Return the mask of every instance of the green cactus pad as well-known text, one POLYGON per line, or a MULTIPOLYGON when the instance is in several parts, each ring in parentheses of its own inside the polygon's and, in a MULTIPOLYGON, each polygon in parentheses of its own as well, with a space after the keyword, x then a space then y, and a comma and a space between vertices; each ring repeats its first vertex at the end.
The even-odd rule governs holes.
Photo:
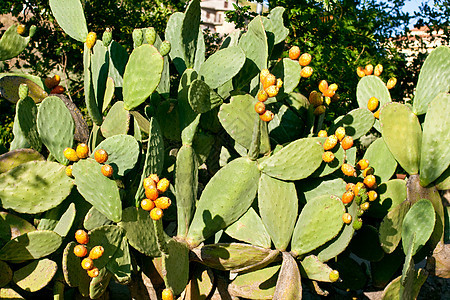
POLYGON ((136 204, 144 197, 144 193, 143 180, 151 174, 161 174, 163 169, 164 159, 164 143, 160 126, 155 118, 151 118, 149 123, 148 128, 149 137, 147 145, 147 151, 145 157, 144 167, 142 172, 140 181, 138 189, 135 195, 136 204))
POLYGON ((377 177, 377 183, 386 182, 391 178, 395 171, 397 167, 397 162, 394 157, 389 150, 386 144, 382 138, 379 138, 372 143, 368 148, 365 153, 363 158, 368 160, 370 167, 373 167, 375 171, 374 175, 377 177))
MULTIPOLYGON (((254 110, 254 105, 257 101, 250 95, 239 95, 231 98, 230 103, 221 105, 220 110, 218 115, 220 122, 230 136, 238 143, 248 149, 250 149, 253 131, 252 131, 255 120, 259 119, 258 115, 254 110)), ((268 142, 267 132, 265 136, 261 136, 260 153, 267 153, 270 149, 270 145, 268 142)))
POLYGON ((178 232, 178 236, 185 237, 188 231, 191 220, 194 212, 197 199, 198 171, 198 164, 195 152, 192 147, 183 145, 180 149, 177 155, 175 174, 175 185, 177 193, 177 210, 178 232))
MULTIPOLYGON (((42 215, 37 226, 38 231, 39 230, 51 230, 53 231, 63 214, 68 210, 70 203, 68 198, 66 198, 67 200, 58 205, 58 206, 47 211, 42 215)), ((75 208, 74 205, 73 208, 75 208)))
POLYGON ((299 199, 302 199, 304 196, 305 201, 307 202, 319 196, 328 195, 333 195, 339 197, 346 191, 346 184, 343 179, 339 178, 332 178, 324 177, 326 178, 315 179, 309 178, 302 181, 297 184, 297 190, 303 192, 299 194, 299 199))
POLYGON ((182 293, 185 288, 189 280, 189 250, 187 246, 183 243, 178 242, 172 239, 170 239, 167 244, 168 251, 168 255, 163 255, 163 274, 165 274, 167 287, 171 289, 176 296, 182 293))
POLYGON ((211 89, 215 89, 222 85, 235 76, 243 66, 246 58, 244 53, 240 47, 235 46, 220 50, 212 55, 202 64, 200 68, 199 75, 211 89))
POLYGON ((365 225, 357 231, 350 244, 350 248, 354 254, 363 259, 371 261, 380 261, 383 257, 384 253, 380 243, 379 237, 377 229, 369 225, 365 225))
POLYGON ((262 173, 259 181, 258 196, 258 205, 261 218, 276 248, 281 251, 285 251, 291 239, 298 213, 298 199, 294 183, 282 181, 271 177, 262 173))
POLYGON ((175 66, 179 74, 181 74, 185 71, 187 58, 186 57, 184 46, 182 42, 182 37, 180 28, 182 28, 183 23, 185 14, 180 12, 176 12, 171 15, 167 23, 165 34, 165 38, 171 43, 171 50, 169 55, 175 66))
POLYGON ((186 288, 186 299, 198 299, 205 300, 207 297, 215 287, 215 277, 213 271, 209 268, 198 265, 192 272, 192 273, 189 285, 186 288))
POLYGON ((65 167, 55 162, 39 161, 31 161, 18 166, 11 170, 0 175, 0 196, 3 207, 12 209, 18 212, 32 214, 44 212, 58 205, 69 195, 73 185, 72 181, 65 173, 65 167))
POLYGON ((301 67, 298 62, 289 58, 284 58, 275 65, 272 70, 271 73, 277 77, 275 78, 281 78, 283 81, 283 85, 281 89, 280 88, 280 93, 284 93, 288 94, 292 92, 296 88, 300 81, 301 75, 300 77, 301 67))
POLYGON ((130 112, 124 109, 124 103, 121 101, 117 101, 111 108, 108 113, 101 126, 101 130, 102 134, 105 138, 111 137, 115 135, 122 134, 127 134, 130 126, 130 112))
POLYGON ((446 93, 447 94, 440 94, 429 104, 428 109, 423 126, 423 134, 421 150, 420 167, 420 180, 422 186, 426 186, 438 178, 448 167, 450 163, 450 152, 446 141, 450 141, 450 121, 448 117, 450 114, 450 94, 446 93))
POLYGON ((412 175, 418 173, 419 167, 422 139, 422 130, 419 121, 414 113, 405 105, 398 103, 390 103, 383 107, 380 113, 381 130, 384 141, 392 154, 405 171, 412 175))
POLYGON ((36 228, 31 224, 25 220, 19 217, 7 212, 0 212, 0 222, 2 230, 0 234, 2 246, 7 242, 21 235, 29 232, 36 231, 36 228))
POLYGON ((317 257, 313 255, 308 255, 300 262, 302 274, 304 273, 308 279, 316 281, 325 282, 331 282, 330 277, 330 273, 334 270, 324 263, 317 257))
POLYGON ((238 158, 228 164, 216 173, 206 186, 197 204, 197 208, 188 232, 187 241, 191 246, 195 246, 221 229, 225 228, 234 222, 248 210, 256 194, 260 174, 258 169, 256 163, 245 158, 238 158))
POLYGON ((70 230, 72 226, 75 219, 76 213, 75 204, 71 203, 65 212, 63 213, 58 222, 53 230, 53 231, 57 233, 62 237, 66 237, 70 230))
POLYGON ((88 32, 86 21, 82 5, 79 0, 50 0, 50 5, 52 12, 58 23, 65 32, 71 37, 76 40, 81 42, 85 42, 88 32))
POLYGON ((269 235, 261 219, 251 206, 248 211, 243 215, 235 222, 226 228, 224 232, 228 235, 235 239, 246 242, 253 245, 258 246, 265 248, 270 248, 271 244, 271 240, 269 235))
POLYGON ((73 143, 75 126, 72 116, 62 100, 55 96, 49 96, 39 106, 37 117, 37 128, 42 142, 56 159, 61 163, 67 165, 68 163, 68 159, 64 157, 63 150, 68 147, 72 147, 73 143))
POLYGON ((52 231, 35 231, 31 232, 28 232, 13 239, 0 249, 0 259, 3 260, 13 262, 20 262, 26 260, 37 259, 49 255, 58 249, 62 242, 62 238, 56 233, 52 231))
POLYGON ((102 111, 103 112, 107 109, 113 98, 115 89, 115 83, 113 78, 111 77, 107 77, 105 89, 105 92, 103 100, 102 111))
POLYGON ((440 93, 447 92, 450 90, 450 85, 449 81, 450 75, 450 48, 445 46, 440 46, 433 50, 426 59, 420 71, 415 93, 413 107, 413 111, 416 115, 420 115, 426 113, 430 102, 440 93))
MULTIPOLYGON (((342 147, 335 146, 337 147, 332 150, 332 151, 335 157, 333 161, 329 163, 324 162, 323 159, 320 164, 319 168, 316 169, 311 176, 312 177, 322 177, 330 174, 339 169, 344 162, 344 161, 350 164, 348 155, 351 149, 344 151, 342 147), (339 148, 336 150, 334 149, 339 148)), ((324 141, 325 143, 326 138, 322 137, 317 137, 319 138, 314 138, 323 145, 324 141)))
POLYGON ((80 160, 80 161, 73 165, 73 174, 75 178, 75 183, 80 194, 99 211, 112 221, 119 222, 121 219, 122 209, 122 205, 119 193, 119 190, 116 183, 102 174, 100 165, 93 159, 80 160))
POLYGON ((105 292, 109 285, 112 275, 106 268, 102 268, 104 269, 99 269, 99 275, 91 280, 89 288, 89 298, 92 299, 97 299, 101 297, 105 292))
POLYGON ((380 218, 384 217, 387 213, 399 205, 406 199, 407 195, 406 181, 398 179, 393 179, 379 185, 376 191, 378 194, 378 199, 371 203, 370 209, 368 213, 372 216, 380 217, 380 218))
POLYGON ((375 119, 370 111, 364 108, 359 108, 351 111, 349 113, 342 117, 337 118, 334 123, 330 128, 328 132, 334 133, 337 128, 341 126, 345 128, 346 135, 350 136, 355 140, 366 134, 372 127, 375 119))
POLYGON ((330 260, 335 257, 341 253, 347 248, 350 243, 354 233, 353 223, 358 219, 358 209, 359 207, 354 200, 353 203, 348 207, 347 211, 352 217, 352 223, 344 225, 344 227, 337 237, 326 243, 326 244, 319 248, 317 256, 320 261, 325 262, 330 260))
MULTIPOLYGON (((169 68, 170 70, 169 61, 169 55, 168 57, 167 55, 163 57, 164 62, 163 67, 163 71, 161 75, 161 79, 159 84, 156 90, 159 94, 167 96, 169 96, 170 92, 170 75, 169 68)), ((158 36, 160 35, 156 35, 156 39, 155 46, 161 54, 162 39, 158 36)), ((143 30, 147 31, 147 28, 143 30)))
POLYGON ((259 166, 262 172, 272 177, 284 180, 299 180, 307 177, 313 173, 320 165, 322 161, 323 148, 316 138, 306 138, 294 141, 262 162, 259 166), (300 168, 297 166, 303 166, 300 168))
POLYGON ((25 299, 17 292, 11 288, 6 287, 0 289, 0 298, 3 299, 15 299, 13 300, 21 299, 25 299))
POLYGON ((13 130, 12 128, 12 130, 14 137, 13 141, 11 143, 9 151, 17 150, 18 149, 29 148, 30 146, 26 140, 24 133, 21 130, 19 124, 17 112, 14 118, 13 130))
POLYGON ((302 290, 301 277, 299 269, 297 263, 293 257, 287 252, 282 252, 283 257, 282 264, 275 289, 273 298, 274 300, 293 299, 302 299, 302 290))
POLYGON ((145 44, 133 50, 127 63, 123 77, 123 86, 124 108, 127 110, 132 110, 144 102, 157 87, 160 81, 164 62, 162 57, 154 46, 145 44))
POLYGON ((71 241, 73 242, 68 243, 64 250, 63 254, 62 263, 62 267, 64 278, 67 284, 71 287, 79 287, 80 293, 85 296, 89 294, 89 286, 90 278, 85 270, 81 266, 81 259, 74 254, 74 248, 78 243, 71 241))
POLYGON ((301 137, 304 130, 305 125, 303 120, 291 109, 285 105, 276 105, 275 109, 271 108, 271 111, 275 114, 273 119, 268 124, 268 128, 271 140, 275 141, 276 143, 281 145, 297 139, 301 137))
POLYGON ((99 144, 92 152, 91 158, 93 157, 96 150, 99 149, 104 149, 108 154, 108 160, 106 163, 110 164, 113 168, 116 174, 120 176, 123 176, 132 169, 133 169, 139 157, 140 152, 138 143, 134 137, 127 135, 119 134, 106 139, 99 144))
POLYGON ((8 264, 2 261, 0 261, 0 287, 4 287, 6 285, 12 280, 13 274, 12 270, 11 269, 8 264))
POLYGON ((414 271, 414 275, 412 278, 413 280, 407 292, 403 291, 403 293, 401 293, 402 286, 400 280, 401 276, 396 278, 389 283, 384 290, 382 296, 381 300, 389 300, 412 299, 416 299, 419 293, 421 287, 426 280, 428 275, 429 274, 422 269, 417 270, 419 271, 414 271), (401 296, 404 295, 404 297, 401 296))
POLYGON ((223 102, 222 98, 216 93, 212 90, 210 88, 204 81, 197 79, 191 82, 189 89, 189 95, 188 99, 189 103, 193 110, 197 113, 204 113, 208 111, 217 106, 221 105, 223 102))
POLYGON ((128 61, 128 54, 125 48, 115 41, 112 41, 109 47, 110 59, 108 75, 110 77, 114 80, 115 87, 123 87, 123 77, 126 65, 128 61))
MULTIPOLYGON (((200 1, 198 0, 194 0, 189 3, 186 9, 184 15, 181 28, 181 40, 175 42, 181 42, 184 48, 184 52, 186 56, 185 63, 188 68, 192 68, 194 65, 196 49, 198 36, 200 29, 199 30, 200 22, 200 14, 201 16, 200 1)), ((177 29, 180 30, 180 28, 177 29)))
POLYGON ((91 61, 90 67, 91 66, 93 89, 97 106, 100 113, 104 105, 103 103, 105 96, 106 85, 108 77, 108 72, 110 60, 109 57, 108 48, 104 46, 102 41, 97 40, 92 50, 91 61))
POLYGON ((4 32, 0 40, 0 61, 2 61, 13 58, 20 54, 24 50, 28 44, 31 38, 30 36, 24 37, 17 33, 17 25, 12 25, 4 32))
POLYGON ((83 60, 84 68, 84 81, 85 101, 86 105, 89 115, 92 119, 95 124, 101 126, 103 119, 101 112, 101 107, 98 106, 94 89, 94 84, 93 79, 91 59, 92 59, 92 55, 91 50, 87 48, 86 44, 84 44, 83 60))
POLYGON ((402 228, 403 220, 411 205, 408 202, 404 202, 392 209, 383 219, 380 225, 379 230, 379 236, 382 248, 387 253, 391 253, 395 250, 399 243, 401 238, 402 232, 402 228))
POLYGON ((125 232, 123 228, 115 225, 106 225, 97 228, 91 231, 89 235, 89 242, 87 246, 90 250, 95 246, 100 245, 104 248, 104 252, 102 256, 95 260, 95 265, 99 270, 106 266, 106 265, 118 250, 122 241, 125 232))
POLYGON ((146 255, 155 257, 160 255, 160 253, 156 239, 155 229, 154 228, 152 219, 150 217, 149 213, 139 208, 129 207, 123 210, 123 214, 122 221, 118 224, 127 231, 125 234, 127 238, 130 245, 137 250, 142 253, 146 255))
POLYGON ((274 293, 277 280, 279 272, 281 266, 277 264, 255 271, 238 275, 231 283, 228 288, 228 290, 232 296, 245 298, 252 299, 272 299, 274 293))
POLYGON ((278 251, 259 247, 252 245, 237 243, 218 243, 216 244, 204 245, 193 249, 192 251, 198 261, 205 265, 218 270, 228 270, 234 272, 241 272, 250 269, 254 270, 256 267, 260 268, 264 267, 276 259, 279 253, 278 251))
POLYGON ((112 221, 110 220, 100 212, 94 207, 91 207, 91 208, 85 216, 83 226, 86 230, 92 230, 99 227, 106 225, 111 225, 112 221))
POLYGON ((436 188, 439 190, 445 190, 450 189, 450 168, 447 168, 447 170, 443 172, 443 173, 436 181, 436 188))
POLYGON ((402 231, 402 243, 405 254, 408 253, 410 245, 414 245, 412 252, 412 256, 429 240, 434 228, 436 219, 434 209, 432 203, 426 199, 422 199, 415 203, 406 214, 403 220, 402 231))
POLYGON ((57 263, 49 259, 43 259, 34 261, 18 270, 14 272, 13 279, 14 283, 24 290, 31 292, 35 292, 43 288, 51 281, 57 270, 57 263))
POLYGON ((109 261, 106 266, 107 270, 109 270, 114 276, 117 281, 122 284, 126 284, 131 281, 131 269, 132 271, 131 258, 128 243, 127 237, 123 237, 120 243, 120 247, 117 250, 114 255, 109 261))
POLYGON ((283 17, 283 13, 284 15, 285 8, 280 6, 277 6, 271 10, 268 16, 267 16, 270 21, 272 26, 268 27, 264 21, 265 29, 265 30, 270 32, 274 34, 274 45, 278 44, 283 41, 285 40, 289 33, 289 29, 284 26, 283 17))
POLYGON ((17 149, 6 153, 0 156, 0 174, 8 171, 24 163, 31 161, 41 161, 45 159, 40 153, 35 150, 31 149, 17 149))
POLYGON ((197 72, 192 69, 188 68, 182 75, 178 89, 178 114, 181 132, 181 140, 184 145, 192 145, 193 139, 199 123, 200 119, 200 115, 193 111, 189 102, 189 88, 194 80, 197 79, 198 75, 197 72))
POLYGON ((43 88, 43 87, 38 84, 30 78, 23 77, 18 75, 9 74, 6 76, 1 77, 0 82, 0 93, 2 97, 6 99, 12 103, 16 103, 19 99, 18 92, 20 84, 27 84, 29 91, 28 96, 33 99, 35 103, 39 103, 47 97, 48 95, 43 88))
POLYGON ((299 255, 307 253, 322 245, 336 236, 340 231, 343 224, 342 215, 345 211, 344 205, 342 203, 338 198, 325 195, 313 199, 307 202, 301 212, 294 230, 291 245, 291 250, 295 255, 299 255))
POLYGON ((89 138, 89 128, 86 122, 83 117, 83 115, 76 105, 65 95, 63 94, 56 94, 56 96, 62 100, 66 106, 70 113, 75 123, 75 126, 74 139, 82 143, 87 143, 87 142, 89 138))
POLYGON ((216 141, 216 136, 207 132, 199 132, 201 133, 197 133, 194 139, 192 147, 193 147, 195 153, 196 153, 199 165, 201 165, 206 162, 209 156, 213 149, 213 147, 216 141))
POLYGON ((379 101, 379 108, 387 103, 392 101, 390 95, 389 91, 383 81, 377 76, 370 75, 364 77, 358 82, 357 89, 357 100, 360 108, 364 108, 367 109, 369 100, 372 97, 376 97, 379 101))

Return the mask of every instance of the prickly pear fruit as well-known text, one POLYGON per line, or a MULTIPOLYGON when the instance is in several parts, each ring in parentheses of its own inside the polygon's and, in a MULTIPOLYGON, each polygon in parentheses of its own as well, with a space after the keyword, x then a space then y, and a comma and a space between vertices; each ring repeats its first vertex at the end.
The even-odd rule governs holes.
POLYGON ((342 202, 345 204, 352 202, 354 198, 354 194, 355 195, 353 191, 352 190, 348 190, 343 194, 342 198, 342 202))
POLYGON ((265 90, 269 97, 275 97, 278 93, 279 90, 276 85, 270 85, 272 86, 268 86, 265 90))
POLYGON ((293 60, 297 60, 300 56, 300 48, 297 46, 292 46, 289 51, 289 58, 293 60))
POLYGON ((350 149, 353 145, 353 138, 351 136, 347 136, 341 141, 341 145, 344 150, 346 150, 350 149))
POLYGON ((283 81, 279 78, 277 78, 276 85, 277 88, 280 89, 281 89, 281 88, 283 85, 283 81))
POLYGON ((92 248, 89 254, 89 258, 93 260, 100 258, 103 254, 104 252, 104 248, 101 246, 96 246, 92 248))
POLYGON ((374 75, 376 76, 380 76, 383 71, 383 66, 381 64, 377 64, 375 67, 374 71, 374 75))
POLYGON ((89 241, 89 235, 85 231, 80 229, 76 231, 75 236, 76 241, 80 244, 87 244, 89 241))
POLYGON ((362 176, 365 177, 369 175, 375 174, 374 173, 374 169, 371 167, 367 167, 369 168, 364 169, 362 173, 362 176))
POLYGON ((346 132, 345 133, 345 128, 341 126, 342 127, 338 127, 335 132, 335 136, 337 137, 339 141, 342 141, 345 136, 346 132))
POLYGON ((82 258, 80 257, 84 257, 86 256, 88 252, 85 246, 83 245, 76 245, 73 250, 75 255, 76 256, 82 258))
POLYGON ((396 83, 397 83, 397 79, 394 77, 393 77, 389 79, 387 83, 387 88, 389 89, 393 89, 391 88, 395 87, 396 83))
POLYGON ((347 183, 345 189, 347 190, 345 191, 350 190, 354 191, 355 184, 353 183, 347 183))
POLYGON ((162 300, 172 300, 174 299, 173 292, 169 289, 167 288, 162 291, 162 300))
POLYGON ((76 151, 77 156, 81 159, 87 158, 89 154, 89 147, 84 143, 82 143, 77 146, 76 151))
POLYGON ((164 210, 171 206, 171 202, 170 198, 166 197, 158 197, 154 202, 156 207, 164 210))
POLYGON ((323 145, 324 150, 328 150, 327 151, 332 149, 337 145, 338 139, 336 136, 337 135, 331 135, 329 136, 328 136, 323 145))
POLYGON ((300 56, 299 60, 299 64, 304 67, 308 65, 309 65, 309 62, 310 64, 312 58, 310 54, 308 53, 304 53, 300 56))
POLYGON ((326 109, 327 108, 323 105, 319 105, 321 106, 316 107, 313 113, 317 116, 322 114, 325 113, 326 109))
POLYGON ((152 178, 148 177, 144 179, 143 182, 144 189, 147 189, 156 188, 157 186, 156 182, 152 179, 152 178))
POLYGON ((59 85, 61 79, 59 75, 56 74, 52 77, 47 77, 44 81, 45 84, 48 89, 52 90, 57 86, 59 85))
POLYGON ((94 46, 96 42, 97 38, 97 36, 95 32, 89 32, 86 38, 86 45, 88 49, 92 49, 94 46))
MULTIPOLYGON (((325 98, 325 103, 329 106, 331 102, 331 98, 327 96, 325 98)), ((329 89, 325 92, 327 93, 327 92, 329 89)))
POLYGON ((361 210, 366 211, 368 210, 370 206, 369 202, 365 202, 360 205, 361 210))
POLYGON ((362 182, 358 182, 358 184, 357 182, 354 188, 354 191, 355 195, 359 195, 360 193, 360 191, 363 187, 364 189, 364 184, 362 182))
POLYGON ((170 183, 168 179, 167 178, 163 178, 159 180, 157 184, 157 189, 160 193, 164 193, 169 187, 170 183))
POLYGON ((163 41, 161 45, 159 51, 160 49, 160 52, 161 56, 165 56, 168 55, 171 49, 171 45, 169 41, 163 41))
POLYGON ((113 174, 113 169, 111 165, 107 164, 101 166, 101 172, 104 176, 109 177, 111 177, 113 174))
POLYGON ((330 151, 326 151, 322 154, 322 158, 324 162, 329 163, 333 161, 335 157, 333 153, 330 151))
POLYGON ((368 109, 373 112, 374 111, 376 110, 379 104, 379 100, 375 97, 371 97, 368 102, 368 109))
POLYGON ((359 218, 358 219, 354 221, 352 225, 355 230, 357 230, 361 229, 362 225, 362 220, 363 219, 359 218))
POLYGON ((99 149, 95 151, 94 156, 95 160, 99 163, 105 163, 108 159, 108 153, 103 149, 99 149))
POLYGON ((147 211, 151 211, 155 206, 155 204, 152 200, 145 198, 141 201, 141 203, 140 204, 143 210, 147 211))
POLYGON ((145 189, 145 194, 147 198, 153 201, 157 199, 159 195, 158 190, 155 188, 147 188, 149 189, 145 189))
MULTIPOLYGON (((335 91, 329 88, 327 89, 323 92, 323 94, 324 96, 330 98, 334 96, 335 92, 335 91)), ((331 99, 329 99, 327 104, 329 105, 331 101, 331 99)))
POLYGON ((66 158, 70 161, 71 161, 75 162, 79 160, 79 157, 77 155, 75 150, 71 148, 68 147, 64 149, 63 153, 66 158))
POLYGON ((70 165, 65 168, 65 172, 68 177, 72 177, 72 169, 73 171, 72 165, 70 165))
POLYGON ((366 159, 361 159, 361 161, 360 159, 356 165, 356 167, 360 170, 365 170, 369 165, 369 161, 366 159))
POLYGON ((148 177, 154 180, 155 183, 157 184, 159 181, 160 180, 158 175, 156 174, 150 174, 148 177))
POLYGON ((323 93, 328 89, 328 84, 326 80, 322 80, 319 82, 319 86, 318 86, 320 91, 323 93))
POLYGON ((270 73, 271 72, 267 69, 262 69, 260 73, 260 82, 262 85, 265 79, 270 73))
POLYGON ((94 268, 94 263, 92 259, 90 258, 84 258, 81 263, 82 268, 86 270, 90 270, 94 268))
POLYGON ((155 31, 154 27, 148 27, 145 31, 145 38, 148 44, 153 45, 156 39, 156 29, 155 31))
POLYGON ((323 104, 323 98, 322 94, 316 91, 312 91, 309 96, 309 102, 315 107, 319 106, 323 104))
POLYGON ((369 175, 365 177, 363 181, 366 186, 371 189, 374 188, 376 188, 376 179, 374 175, 369 175))
POLYGON ((87 273, 89 277, 94 278, 98 276, 99 275, 99 271, 97 267, 95 267, 89 270, 87 270, 87 273))
POLYGON ((59 85, 58 85, 52 89, 50 93, 53 94, 61 94, 65 92, 65 88, 63 86, 59 85))
POLYGON ((313 68, 309 66, 305 66, 307 67, 302 68, 300 74, 301 77, 304 78, 308 78, 312 75, 313 71, 313 68))
POLYGON ((324 130, 320 130, 318 133, 318 137, 327 137, 328 135, 326 131, 324 130))
POLYGON ((255 110, 259 115, 264 114, 265 110, 266 112, 265 106, 263 102, 258 101, 255 105, 255 107, 254 105, 255 110))
POLYGON ((329 277, 330 281, 332 282, 336 282, 339 278, 339 272, 336 270, 334 270, 330 272, 329 277))
POLYGON ((151 219, 156 221, 161 219, 163 215, 163 212, 161 208, 156 207, 154 208, 150 211, 150 215, 151 219))
POLYGON ((379 119, 379 116, 380 110, 378 110, 374 113, 374 117, 377 119, 379 119))
POLYGON ((263 88, 268 94, 267 89, 268 87, 272 86, 276 86, 276 77, 272 74, 268 74, 263 80, 262 85, 263 83, 263 88))
POLYGON ((105 47, 108 47, 112 41, 112 32, 110 28, 106 28, 102 36, 102 42, 105 47))
POLYGON ((18 96, 19 94, 19 99, 23 100, 24 99, 28 96, 29 89, 27 84, 23 83, 19 85, 18 96))
POLYGON ((269 110, 267 110, 263 113, 265 114, 260 115, 260 119, 265 122, 269 122, 270 121, 274 118, 274 114, 269 110))
POLYGON ((342 217, 344 223, 346 224, 350 224, 352 220, 352 216, 348 213, 344 213, 342 217))
POLYGON ((345 163, 341 165, 341 171, 347 176, 356 176, 356 173, 354 167, 349 164, 345 163))
POLYGON ((368 192, 368 197, 369 201, 373 201, 377 199, 378 196, 376 191, 372 190, 368 192))
POLYGON ((16 30, 19 35, 23 35, 25 33, 25 29, 26 29, 25 25, 21 24, 19 25, 18 25, 16 30))
POLYGON ((362 67, 358 67, 356 71, 358 76, 362 78, 363 77, 366 75, 363 68, 362 67))
POLYGON ((371 75, 373 72, 373 65, 371 64, 367 64, 365 67, 364 71, 365 75, 371 75))
POLYGON ((338 87, 339 86, 335 83, 334 83, 330 85, 329 86, 328 88, 334 91, 337 91, 338 87))
POLYGON ((267 95, 266 91, 262 90, 261 89, 258 93, 257 97, 260 102, 265 102, 268 98, 268 93, 267 95))
POLYGON ((134 41, 134 46, 137 47, 141 46, 143 42, 143 34, 142 29, 136 28, 135 28, 132 33, 133 43, 134 41))

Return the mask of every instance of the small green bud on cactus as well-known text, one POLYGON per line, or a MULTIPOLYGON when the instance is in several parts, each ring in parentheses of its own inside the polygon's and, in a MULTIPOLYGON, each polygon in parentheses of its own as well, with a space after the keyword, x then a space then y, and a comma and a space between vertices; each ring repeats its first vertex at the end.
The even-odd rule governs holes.
POLYGON ((103 34, 102 39, 103 45, 106 47, 108 47, 112 41, 112 32, 110 28, 106 28, 103 34))
POLYGON ((21 100, 25 99, 28 95, 29 89, 27 84, 22 83, 21 85, 20 83, 19 89, 19 93, 18 91, 19 97, 20 101, 21 100))
POLYGON ((145 30, 145 38, 148 44, 153 45, 156 39, 156 29, 155 31, 154 27, 150 27, 145 30))
POLYGON ((141 46, 143 42, 143 33, 141 29, 137 29, 137 28, 133 30, 132 36, 135 48, 141 46))
POLYGON ((362 225, 362 220, 363 219, 359 218, 358 219, 354 221, 352 225, 355 230, 357 230, 361 229, 362 225))
POLYGON ((32 37, 33 37, 36 31, 36 26, 34 25, 32 25, 29 30, 29 36, 32 37))
POLYGON ((163 41, 160 47, 160 53, 163 57, 164 56, 168 55, 171 49, 171 45, 169 41, 163 41))

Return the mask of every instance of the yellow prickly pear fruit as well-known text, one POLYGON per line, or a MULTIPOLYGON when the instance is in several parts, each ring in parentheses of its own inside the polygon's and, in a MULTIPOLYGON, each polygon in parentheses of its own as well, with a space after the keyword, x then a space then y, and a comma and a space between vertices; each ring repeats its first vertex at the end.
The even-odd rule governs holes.
POLYGON ((377 199, 378 196, 376 191, 372 190, 368 192, 368 197, 369 201, 373 201, 377 199))
POLYGON ((254 107, 256 112, 260 115, 264 114, 265 110, 266 112, 265 106, 263 102, 258 101, 255 105, 254 107))
POLYGON ((389 89, 393 89, 391 88, 395 87, 396 83, 397 83, 397 79, 394 77, 393 77, 389 79, 387 83, 387 88, 389 89))
POLYGON ((297 46, 292 46, 289 51, 289 58, 293 60, 297 60, 300 56, 300 48, 297 46))
POLYGON ((265 90, 268 96, 270 97, 274 97, 278 94, 279 88, 275 85, 271 85, 269 86, 265 89, 265 90))
MULTIPOLYGON (((335 92, 335 91, 329 88, 327 89, 323 92, 324 96, 330 98, 334 96, 335 92)), ((331 102, 331 98, 329 101, 331 102)))
POLYGON ((380 110, 378 110, 374 113, 374 117, 377 119, 379 119, 379 116, 380 110))
POLYGON ((356 71, 358 76, 362 78, 363 77, 366 75, 363 68, 362 67, 358 67, 356 71))
POLYGON ((283 85, 283 82, 279 77, 276 82, 276 86, 279 90, 283 85))
POLYGON ((160 193, 164 193, 169 187, 170 183, 168 179, 166 178, 161 178, 157 184, 157 189, 160 193))
POLYGON ((79 160, 79 157, 77 155, 75 150, 71 148, 68 147, 64 149, 63 154, 69 161, 71 161, 75 162, 79 160))
POLYGON ((313 68, 309 66, 305 66, 307 67, 302 68, 300 74, 301 77, 304 78, 308 78, 312 75, 313 71, 313 68))
POLYGON ((92 49, 94 46, 96 42, 97 38, 97 36, 95 32, 89 32, 86 38, 86 45, 88 49, 92 49))
POLYGON ((262 69, 260 73, 260 82, 263 83, 265 78, 266 78, 266 76, 270 74, 270 71, 267 69, 262 69))
POLYGON ((92 248, 89 254, 89 258, 93 260, 100 258, 103 254, 104 252, 104 248, 101 246, 96 246, 92 248))
POLYGON ((359 160, 356 166, 357 166, 357 168, 361 170, 365 170, 369 165, 369 161, 366 159, 363 159, 359 160))
POLYGON ((326 109, 327 108, 323 105, 319 105, 321 106, 316 107, 314 111, 314 115, 320 115, 324 113, 325 113, 326 109))
POLYGON ((309 102, 315 107, 319 106, 323 104, 323 98, 322 94, 316 91, 312 91, 309 96, 309 102))
POLYGON ((84 143, 82 143, 77 146, 76 151, 77 156, 81 159, 87 158, 89 154, 89 147, 84 143))
POLYGON ((345 163, 341 166, 341 171, 347 176, 356 176, 356 173, 354 167, 349 164, 345 163))
POLYGON ((17 33, 20 35, 23 35, 25 32, 25 25, 21 24, 19 26, 18 24, 16 31, 17 29, 17 33))
POLYGON ((157 207, 153 208, 150 212, 150 215, 151 219, 156 221, 161 219, 163 217, 163 213, 162 209, 161 209, 157 207))
POLYGON ((168 290, 167 288, 162 291, 162 300, 173 300, 174 298, 173 293, 169 288, 168 290))
POLYGON ((342 217, 344 223, 346 224, 350 224, 352 220, 352 216, 348 213, 344 213, 342 217))
POLYGON ((328 135, 326 131, 324 130, 320 130, 318 133, 318 137, 327 137, 328 135))
POLYGON ((318 86, 320 91, 323 93, 328 89, 328 84, 326 80, 322 80, 319 82, 319 86, 318 86))
POLYGON ((347 136, 341 141, 341 145, 344 150, 346 150, 350 149, 353 145, 353 138, 351 136, 347 136))
POLYGON ((368 109, 373 112, 374 111, 376 110, 379 104, 379 100, 375 97, 371 97, 368 102, 368 109))
POLYGON ((156 207, 164 210, 171 206, 171 202, 170 198, 166 197, 158 197, 154 202, 156 207))
POLYGON ((337 135, 330 135, 325 141, 323 145, 324 150, 326 150, 327 151, 332 149, 337 145, 338 139, 336 136, 337 135))
POLYGON ((339 272, 336 270, 334 270, 330 272, 329 277, 330 281, 332 282, 336 282, 339 278, 339 272))
POLYGON ((258 93, 257 97, 260 102, 264 102, 268 99, 268 95, 267 95, 266 91, 262 90, 261 89, 258 93))
POLYGON ((269 122, 270 121, 274 118, 274 114, 269 110, 267 110, 262 114, 260 115, 260 119, 265 122, 269 122))
POLYGON ((272 74, 268 74, 264 79, 262 83, 263 84, 263 88, 267 93, 267 88, 271 86, 276 86, 276 77, 272 74))
POLYGON ((376 76, 380 76, 383 71, 383 66, 381 64, 377 64, 375 67, 374 71, 374 75, 376 76))
POLYGON ((372 64, 368 64, 367 66, 366 64, 364 71, 365 75, 371 75, 373 72, 373 66, 372 64))
POLYGON ((72 177, 72 165, 70 165, 65 168, 65 172, 68 177, 72 177))
POLYGON ((325 151, 322 156, 323 161, 327 163, 329 163, 333 161, 335 157, 333 153, 330 151, 325 151))
POLYGON ((312 58, 310 54, 308 53, 304 53, 300 56, 299 60, 299 64, 304 67, 308 65, 309 65, 309 62, 310 64, 312 58))
POLYGON ((329 97, 325 97, 325 103, 329 106, 331 102, 331 98, 329 97))
POLYGON ((339 86, 335 83, 334 83, 330 85, 329 86, 328 88, 334 91, 337 91, 338 87, 339 86))
POLYGON ((345 136, 346 132, 345 133, 345 128, 341 126, 342 127, 338 127, 335 132, 335 136, 337 137, 339 141, 342 141, 345 136))

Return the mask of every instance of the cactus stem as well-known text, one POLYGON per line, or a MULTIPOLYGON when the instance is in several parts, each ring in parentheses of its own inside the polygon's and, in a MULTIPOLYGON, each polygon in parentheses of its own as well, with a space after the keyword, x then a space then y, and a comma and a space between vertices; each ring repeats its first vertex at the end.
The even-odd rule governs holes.
POLYGON ((167 243, 164 237, 164 233, 162 221, 161 219, 157 220, 153 220, 154 227, 155 229, 158 247, 161 252, 162 255, 168 255, 169 253, 168 246, 167 248, 167 243))

